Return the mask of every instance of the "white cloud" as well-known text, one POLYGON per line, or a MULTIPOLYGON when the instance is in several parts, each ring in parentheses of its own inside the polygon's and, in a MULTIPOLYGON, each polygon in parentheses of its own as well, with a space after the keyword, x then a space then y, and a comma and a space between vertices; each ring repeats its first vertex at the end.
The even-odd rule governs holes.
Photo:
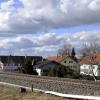
POLYGON ((22 5, 22 7, 14 7, 14 3, 15 5, 17 1, 13 0, 9 0, 5 2, 2 2, 0 6, 0 10, 1 9, 0 15, 0 19, 3 21, 0 21, 0 25, 3 27, 0 27, 0 32, 4 32, 19 33, 29 33, 45 31, 52 29, 62 28, 66 28, 70 27, 83 25, 86 24, 93 24, 100 23, 100 5, 100 1, 98 0, 19 0, 19 1, 22 5), (3 10, 5 10, 6 11, 1 11, 3 10), (5 23, 1 22, 4 21, 5 23))
POLYGON ((91 2, 88 6, 90 9, 95 11, 100 10, 100 0, 95 0, 91 2))
POLYGON ((12 52, 13 54, 26 55, 24 54, 33 55, 40 55, 44 56, 56 54, 59 47, 60 47, 64 44, 67 43, 71 43, 73 47, 74 46, 77 51, 81 48, 82 48, 83 44, 83 43, 87 42, 92 39, 92 40, 96 40, 95 41, 100 43, 100 31, 96 31, 92 32, 80 32, 72 34, 59 34, 53 33, 37 34, 30 34, 18 35, 14 37, 2 38, 0 40, 0 54, 8 54, 12 52))
POLYGON ((91 39, 95 39, 96 41, 100 41, 99 31, 91 32, 80 32, 72 34, 60 34, 45 32, 52 29, 65 28, 71 27, 91 24, 95 24, 99 23, 100 25, 100 0, 7 0, 4 2, 0 2, 0 54, 5 54, 10 52, 8 51, 12 51, 16 54, 45 55, 52 54, 50 53, 54 54, 56 53, 58 48, 64 43, 71 42, 71 44, 75 46, 74 47, 79 49, 80 48, 82 43, 87 41, 91 39), (30 33, 43 32, 44 30, 45 34, 32 34, 30 33), (19 5, 15 6, 17 2, 20 2, 22 6, 19 7, 19 5), (13 35, 15 33, 19 33, 17 34, 13 35), (28 34, 23 34, 26 33, 28 34))
POLYGON ((13 6, 15 2, 13 1, 15 0, 10 0, 6 1, 0 4, 0 9, 4 11, 10 11, 14 10, 14 6, 13 6))

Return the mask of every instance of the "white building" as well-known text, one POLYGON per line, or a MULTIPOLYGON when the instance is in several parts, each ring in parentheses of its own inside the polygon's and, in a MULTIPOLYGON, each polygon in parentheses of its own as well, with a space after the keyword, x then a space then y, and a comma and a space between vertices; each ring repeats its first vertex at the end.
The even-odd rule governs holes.
POLYGON ((80 62, 80 74, 91 75, 95 74, 93 75, 98 76, 100 76, 100 64, 99 66, 100 60, 100 54, 94 54, 92 57, 93 60, 90 62, 90 57, 89 56, 83 57, 83 58, 80 62))
POLYGON ((100 71, 98 69, 99 66, 97 65, 91 65, 93 66, 86 64, 84 64, 80 66, 80 74, 91 75, 93 75, 93 72, 95 76, 100 76, 100 71))

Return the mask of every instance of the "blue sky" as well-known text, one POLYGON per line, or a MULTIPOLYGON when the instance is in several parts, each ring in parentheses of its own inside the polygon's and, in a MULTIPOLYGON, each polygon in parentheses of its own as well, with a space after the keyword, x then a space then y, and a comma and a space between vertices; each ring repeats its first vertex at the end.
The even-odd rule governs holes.
MULTIPOLYGON (((14 5, 16 8, 23 7, 22 3, 18 0, 12 0, 16 3, 14 5)), ((10 0, 0 0, 0 3, 7 2, 10 0)))
POLYGON ((98 38, 99 40, 100 28, 100 0, 50 0, 0 0, 0 51, 0 55, 4 55, 4 54, 8 55, 10 51, 11 52, 16 55, 26 55, 24 54, 31 55, 43 55, 41 56, 55 55, 57 54, 57 50, 65 43, 69 42, 75 47, 77 51, 82 47, 82 43, 86 42, 91 39, 90 38, 91 36, 96 39, 98 38))
POLYGON ((87 32, 90 31, 88 32, 95 31, 99 31, 100 29, 100 25, 83 25, 85 26, 80 26, 69 28, 67 28, 63 29, 65 28, 59 29, 50 30, 50 32, 55 32, 60 34, 61 33, 72 33, 73 34, 77 32, 85 32, 83 31, 87 32))

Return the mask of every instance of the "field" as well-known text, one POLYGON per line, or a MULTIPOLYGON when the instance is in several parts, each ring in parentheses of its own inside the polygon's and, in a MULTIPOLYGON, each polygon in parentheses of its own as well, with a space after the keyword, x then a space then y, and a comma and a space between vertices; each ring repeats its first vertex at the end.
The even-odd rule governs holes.
POLYGON ((27 91, 26 93, 22 93, 20 92, 20 88, 9 87, 7 86, 0 85, 0 100, 68 100, 70 99, 61 98, 63 97, 58 97, 51 95, 46 94, 39 92, 33 91, 35 92, 27 91))

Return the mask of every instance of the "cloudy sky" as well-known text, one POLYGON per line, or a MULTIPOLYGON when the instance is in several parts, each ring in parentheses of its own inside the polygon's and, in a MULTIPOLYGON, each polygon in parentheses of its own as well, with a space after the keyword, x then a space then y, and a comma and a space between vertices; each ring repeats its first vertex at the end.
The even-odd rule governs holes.
POLYGON ((0 0, 0 55, 6 55, 10 54, 17 55, 43 55, 41 56, 55 55, 59 47, 63 45, 65 43, 69 43, 69 42, 74 46, 76 50, 80 49, 82 44, 92 38, 94 38, 98 40, 100 39, 100 0, 0 0))

